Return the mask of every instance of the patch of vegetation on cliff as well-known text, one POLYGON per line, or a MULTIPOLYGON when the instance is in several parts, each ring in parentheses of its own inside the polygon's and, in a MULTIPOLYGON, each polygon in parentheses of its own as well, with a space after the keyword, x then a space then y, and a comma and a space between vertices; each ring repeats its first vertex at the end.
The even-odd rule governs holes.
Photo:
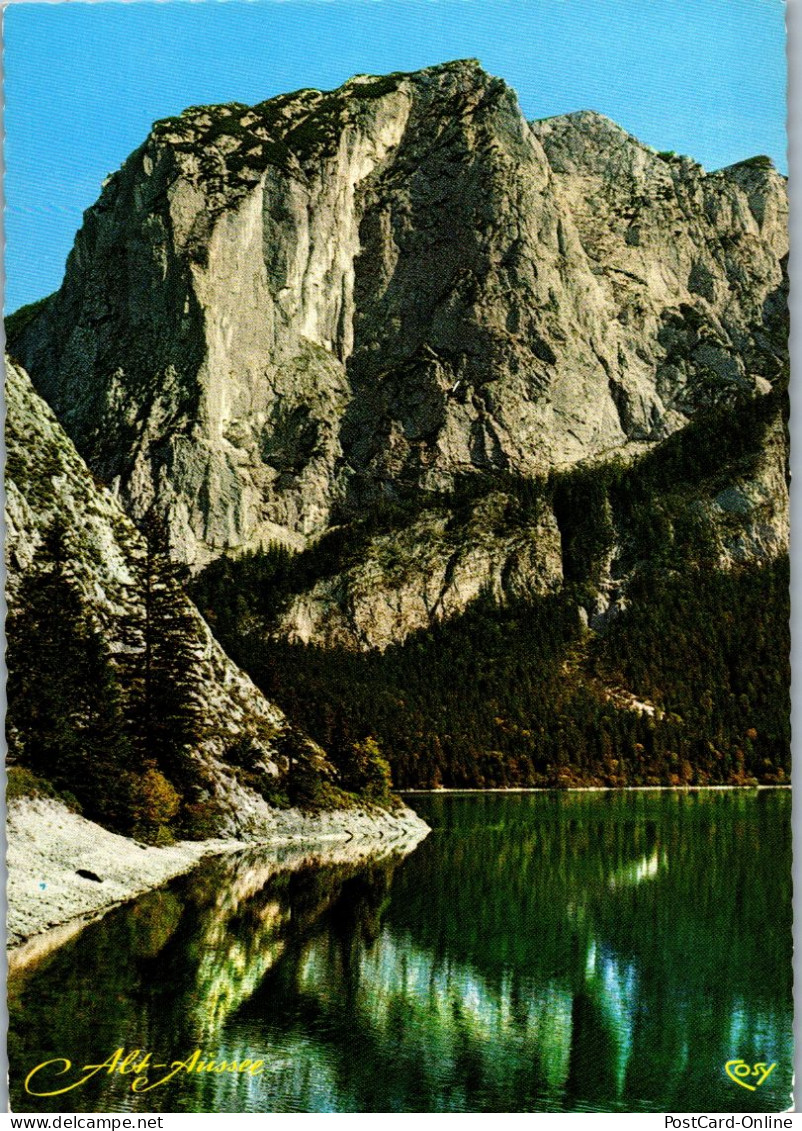
POLYGON ((7 769, 6 788, 6 801, 42 798, 59 800, 74 812, 81 812, 81 807, 76 798, 71 793, 58 791, 52 783, 46 779, 35 774, 26 767, 17 765, 9 765, 7 769))
POLYGON ((4 322, 5 333, 9 348, 13 346, 14 340, 20 337, 25 330, 40 314, 53 295, 49 295, 32 303, 24 305, 11 314, 5 317, 4 322))
POLYGON ((771 157, 764 155, 756 155, 737 163, 738 167, 745 168, 774 169, 774 163, 771 157))
POLYGON ((369 100, 382 97, 396 91, 400 80, 406 76, 401 72, 394 72, 374 79, 370 81, 350 84, 348 92, 358 99, 369 100))
POLYGON ((339 92, 324 95, 315 105, 312 112, 285 134, 284 141, 301 162, 308 160, 335 145, 344 124, 344 104, 342 96, 339 92))

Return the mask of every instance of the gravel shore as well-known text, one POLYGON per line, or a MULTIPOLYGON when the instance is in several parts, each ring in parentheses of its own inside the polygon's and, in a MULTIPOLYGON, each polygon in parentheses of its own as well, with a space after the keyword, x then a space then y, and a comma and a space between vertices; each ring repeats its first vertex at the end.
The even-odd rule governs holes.
POLYGON ((277 813, 278 820, 262 839, 183 842, 164 848, 149 847, 104 829, 51 799, 28 798, 9 802, 7 819, 8 907, 7 942, 11 967, 21 965, 66 940, 92 917, 192 869, 205 856, 240 850, 255 844, 295 846, 303 853, 312 852, 324 861, 330 856, 355 860, 375 853, 408 852, 428 834, 428 826, 408 808, 396 814, 347 810, 312 817, 292 810, 277 813))

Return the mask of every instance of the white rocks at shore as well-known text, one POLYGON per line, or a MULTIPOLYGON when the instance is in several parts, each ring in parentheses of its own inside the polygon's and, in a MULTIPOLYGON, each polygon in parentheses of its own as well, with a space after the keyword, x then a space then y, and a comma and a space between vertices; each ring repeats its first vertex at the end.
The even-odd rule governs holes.
MULTIPOLYGON (((47 950, 62 942, 91 917, 186 872, 206 856, 243 849, 247 843, 234 840, 186 841, 164 848, 149 847, 109 831, 67 809, 63 804, 51 799, 26 798, 10 802, 7 816, 8 912, 7 943, 12 949, 11 964, 28 961, 39 949, 35 936, 48 932, 47 950), (99 878, 79 874, 79 870, 99 878)), ((320 859, 355 860, 377 853, 409 852, 428 834, 428 826, 409 809, 395 813, 346 810, 310 816, 294 810, 276 811, 275 825, 265 832, 265 839, 248 842, 275 845, 292 843, 304 856, 313 851, 320 859)))

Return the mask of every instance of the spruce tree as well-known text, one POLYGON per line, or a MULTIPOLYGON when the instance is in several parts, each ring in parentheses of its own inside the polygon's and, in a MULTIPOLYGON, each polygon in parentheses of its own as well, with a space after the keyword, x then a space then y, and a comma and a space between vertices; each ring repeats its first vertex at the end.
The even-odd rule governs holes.
POLYGON ((144 621, 143 626, 144 648, 142 658, 143 682, 142 732, 146 758, 154 761, 173 784, 183 793, 197 785, 197 774, 191 754, 204 737, 204 705, 200 695, 198 666, 202 658, 203 640, 198 621, 182 588, 179 569, 169 556, 167 536, 163 524, 151 513, 144 524, 147 547, 143 568, 144 621))
POLYGON ((66 528, 59 520, 52 525, 19 589, 7 623, 8 711, 10 755, 63 792, 73 794, 86 815, 123 831, 130 817, 131 749, 125 726, 120 682, 101 630, 88 615, 72 567, 66 528))

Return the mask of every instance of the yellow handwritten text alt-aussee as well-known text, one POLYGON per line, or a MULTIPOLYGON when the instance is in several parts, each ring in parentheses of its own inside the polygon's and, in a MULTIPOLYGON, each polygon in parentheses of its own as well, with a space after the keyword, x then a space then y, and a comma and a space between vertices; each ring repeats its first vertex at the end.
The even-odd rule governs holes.
POLYGON ((217 1060, 204 1054, 202 1050, 196 1049, 186 1058, 163 1063, 154 1063, 150 1052, 138 1049, 128 1052, 123 1048, 119 1048, 101 1063, 84 1065, 81 1069, 73 1069, 73 1062, 66 1058, 56 1058, 39 1064, 28 1073, 25 1082, 25 1089, 31 1096, 50 1097, 64 1094, 82 1086, 99 1073, 131 1077, 131 1091, 140 1094, 155 1089, 182 1074, 190 1075, 207 1073, 258 1076, 264 1072, 264 1061, 248 1059, 237 1061, 217 1060), (61 1087, 39 1090, 52 1082, 50 1077, 71 1077, 76 1070, 80 1075, 61 1087))

